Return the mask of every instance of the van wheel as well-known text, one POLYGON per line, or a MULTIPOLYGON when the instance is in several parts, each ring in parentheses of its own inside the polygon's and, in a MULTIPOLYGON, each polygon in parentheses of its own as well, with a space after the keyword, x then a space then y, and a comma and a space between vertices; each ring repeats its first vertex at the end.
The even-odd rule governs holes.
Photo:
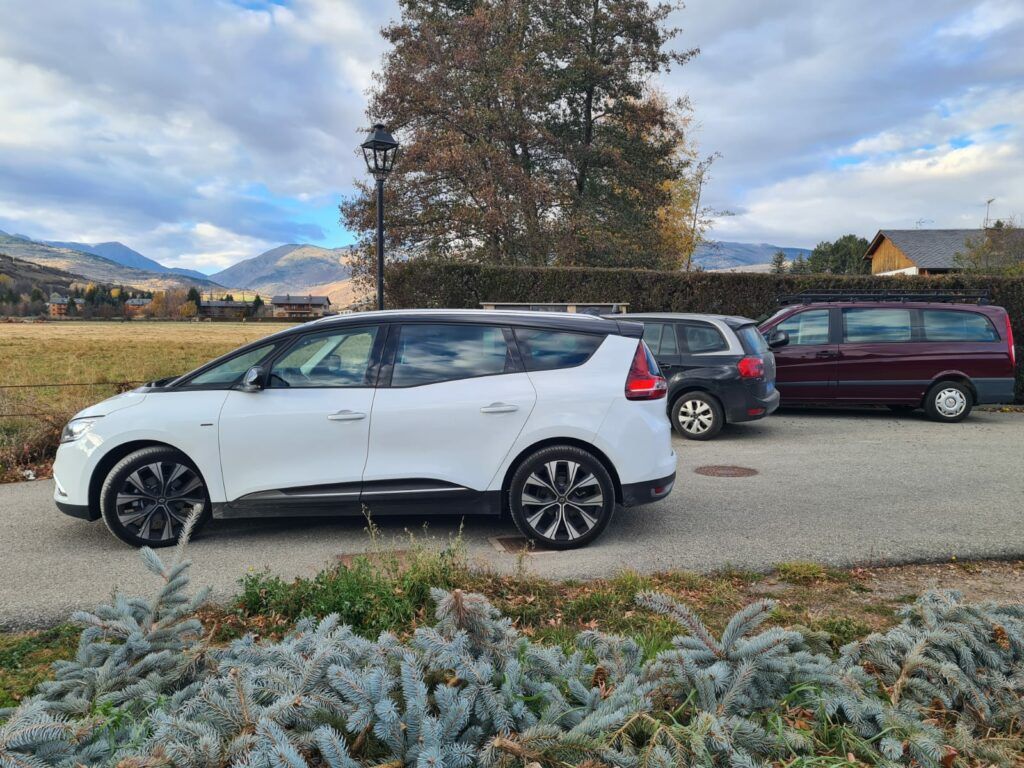
POLYGON ((204 481, 198 469, 185 455, 170 447, 155 446, 141 449, 125 457, 113 467, 104 481, 100 494, 100 506, 103 519, 109 530, 122 541, 134 546, 164 547, 176 544, 184 525, 196 504, 201 504, 203 510, 194 530, 198 530, 211 517, 211 504, 204 481))
POLYGON ((931 388, 926 396, 924 404, 925 410, 930 419, 941 422, 952 423, 960 422, 968 416, 973 406, 973 399, 970 390, 963 384, 953 381, 938 382, 931 388))
POLYGON ((721 406, 716 398, 702 391, 692 391, 680 395, 673 403, 671 410, 672 425, 682 437, 693 440, 709 440, 720 432, 725 422, 724 413, 721 406))
POLYGON ((600 536, 612 518, 616 503, 614 483, 602 463, 588 451, 572 446, 552 446, 535 452, 524 460, 513 475, 509 488, 509 506, 514 523, 522 534, 543 547, 562 550, 583 547, 600 536))

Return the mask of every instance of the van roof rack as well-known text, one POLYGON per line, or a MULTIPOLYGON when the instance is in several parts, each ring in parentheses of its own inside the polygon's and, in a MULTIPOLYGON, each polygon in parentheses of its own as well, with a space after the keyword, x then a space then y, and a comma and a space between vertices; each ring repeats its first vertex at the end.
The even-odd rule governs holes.
POLYGON ((862 291, 834 290, 823 290, 805 291, 798 294, 782 295, 778 297, 778 303, 783 306, 787 305, 829 302, 917 302, 958 303, 987 305, 989 301, 989 290, 979 290, 896 290, 862 291))

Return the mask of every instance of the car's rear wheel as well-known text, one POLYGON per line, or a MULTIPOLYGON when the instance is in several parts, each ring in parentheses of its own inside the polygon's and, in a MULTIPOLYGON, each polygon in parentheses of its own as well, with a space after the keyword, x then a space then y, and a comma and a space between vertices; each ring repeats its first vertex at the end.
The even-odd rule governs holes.
POLYGON ((673 426, 678 433, 685 438, 695 440, 708 440, 720 433, 725 421, 724 412, 718 400, 713 396, 701 391, 693 391, 681 394, 673 403, 671 410, 671 418, 673 426))
POLYGON ((952 423, 960 422, 968 416, 973 406, 973 398, 969 388, 960 382, 950 381, 935 383, 926 396, 924 404, 927 415, 933 420, 941 422, 952 423))
POLYGON ((607 470, 597 458, 585 450, 572 446, 552 446, 540 450, 527 457, 514 473, 508 489, 509 505, 513 520, 521 533, 541 546, 554 549, 570 549, 585 546, 598 537, 610 522, 616 506, 615 486, 607 470))
POLYGON ((209 519, 211 506, 204 480, 195 465, 183 454, 169 447, 153 446, 131 453, 116 464, 105 479, 99 496, 102 516, 109 530, 121 540, 134 546, 162 547, 176 544, 186 521, 196 505, 202 505, 202 513, 196 525, 196 530, 209 519))

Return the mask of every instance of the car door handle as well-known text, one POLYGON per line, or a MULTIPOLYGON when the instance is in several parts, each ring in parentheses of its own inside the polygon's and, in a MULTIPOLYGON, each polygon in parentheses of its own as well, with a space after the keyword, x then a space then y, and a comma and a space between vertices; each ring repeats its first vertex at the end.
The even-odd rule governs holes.
POLYGON ((835 357, 836 353, 829 351, 824 350, 816 353, 815 357, 818 359, 829 359, 835 357))
POLYGON ((480 412, 486 414, 510 413, 518 410, 518 405, 496 402, 480 408, 480 412))
POLYGON ((357 412, 349 410, 341 410, 327 416, 328 420, 337 421, 356 421, 366 419, 366 414, 362 412, 357 412))

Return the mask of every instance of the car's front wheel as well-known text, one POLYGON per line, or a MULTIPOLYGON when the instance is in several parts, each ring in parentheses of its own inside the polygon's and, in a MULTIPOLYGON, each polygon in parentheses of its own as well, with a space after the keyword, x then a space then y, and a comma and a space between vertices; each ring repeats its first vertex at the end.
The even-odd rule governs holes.
POLYGON ((933 420, 941 422, 952 423, 960 422, 968 416, 973 406, 973 398, 970 390, 963 383, 952 381, 938 382, 931 388, 926 396, 924 405, 927 415, 933 420))
POLYGON ((509 505, 513 520, 522 534, 543 547, 554 549, 570 549, 585 546, 598 537, 609 524, 616 506, 615 486, 605 466, 591 453, 574 446, 551 446, 537 451, 524 460, 513 475, 509 488, 509 505))
POLYGON ((177 543, 184 524, 196 505, 202 505, 202 513, 195 526, 196 530, 209 519, 211 506, 205 483, 198 469, 180 452, 169 447, 155 446, 141 449, 120 460, 107 475, 100 492, 100 505, 103 519, 109 530, 121 540, 134 546, 164 547, 177 543))

